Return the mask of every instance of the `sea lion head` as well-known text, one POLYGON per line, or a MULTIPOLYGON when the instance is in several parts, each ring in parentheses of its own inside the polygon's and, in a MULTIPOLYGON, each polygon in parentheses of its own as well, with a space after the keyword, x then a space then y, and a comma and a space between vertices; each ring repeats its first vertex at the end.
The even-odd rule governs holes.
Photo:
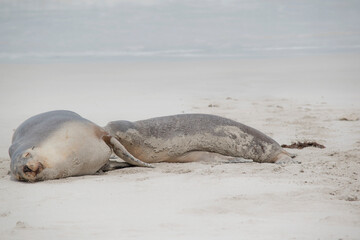
POLYGON ((44 171, 47 165, 45 159, 40 156, 36 151, 35 147, 33 147, 17 153, 15 157, 11 162, 11 170, 12 176, 18 180, 23 181, 33 182, 37 181, 44 180, 44 171))

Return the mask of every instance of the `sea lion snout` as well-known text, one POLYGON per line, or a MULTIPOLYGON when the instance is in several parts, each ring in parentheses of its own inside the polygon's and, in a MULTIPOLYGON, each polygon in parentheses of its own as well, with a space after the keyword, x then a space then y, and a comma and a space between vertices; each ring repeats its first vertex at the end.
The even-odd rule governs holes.
POLYGON ((32 171, 26 164, 23 168, 23 172, 25 173, 29 172, 33 172, 32 171))
POLYGON ((31 158, 23 158, 19 159, 18 163, 12 167, 12 173, 14 177, 18 180, 25 181, 33 182, 39 180, 39 176, 38 176, 45 168, 43 164, 42 163, 31 158))
POLYGON ((22 170, 24 175, 30 175, 32 177, 36 177, 44 168, 43 164, 39 162, 28 162, 23 168, 22 170))

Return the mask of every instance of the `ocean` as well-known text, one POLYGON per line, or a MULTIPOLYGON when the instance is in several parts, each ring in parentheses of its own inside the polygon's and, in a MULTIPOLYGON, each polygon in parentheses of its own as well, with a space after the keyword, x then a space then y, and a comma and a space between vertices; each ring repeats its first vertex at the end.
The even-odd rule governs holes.
POLYGON ((0 63, 90 62, 115 61, 136 61, 206 59, 228 59, 315 55, 360 52, 360 1, 326 0, 233 0, 214 1, 210 0, 193 1, 167 0, 107 0, 103 1, 85 0, 72 1, 58 0, 0 0, 0 63))

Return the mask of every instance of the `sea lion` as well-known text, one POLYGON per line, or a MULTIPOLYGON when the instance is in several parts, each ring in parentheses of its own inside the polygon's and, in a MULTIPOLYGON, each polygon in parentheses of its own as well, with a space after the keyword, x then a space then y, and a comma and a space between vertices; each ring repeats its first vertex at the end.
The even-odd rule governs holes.
POLYGON ((133 122, 125 121, 114 121, 107 124, 104 129, 121 143, 134 156, 142 161, 149 163, 168 162, 189 162, 205 160, 211 160, 223 156, 227 159, 235 160, 239 158, 246 159, 250 159, 256 162, 281 163, 293 162, 291 154, 287 152, 274 140, 263 133, 255 129, 235 121, 225 118, 213 115, 201 114, 182 114, 180 115, 168 116, 133 122))
POLYGON ((94 174, 100 169, 109 165, 109 161, 112 151, 122 159, 132 165, 151 167, 151 165, 140 161, 134 157, 113 137, 108 134, 104 129, 75 113, 70 111, 60 110, 43 113, 35 116, 28 119, 19 126, 14 133, 12 140, 12 144, 9 149, 9 153, 11 160, 11 172, 15 179, 33 182, 35 181, 60 178, 79 175, 94 174))

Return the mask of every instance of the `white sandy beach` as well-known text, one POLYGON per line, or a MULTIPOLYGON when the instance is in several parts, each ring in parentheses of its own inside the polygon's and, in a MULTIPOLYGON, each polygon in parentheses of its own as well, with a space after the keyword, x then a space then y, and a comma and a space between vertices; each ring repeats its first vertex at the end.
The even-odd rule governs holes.
POLYGON ((207 61, 203 60, 135 63, 0 64, 0 109, 0 239, 226 239, 360 239, 360 120, 360 55, 353 54, 256 59, 207 61), (323 149, 310 147, 299 150, 289 149, 303 163, 283 166, 272 164, 247 163, 243 164, 225 164, 206 162, 179 164, 159 163, 154 169, 140 168, 130 168, 113 171, 102 175, 84 176, 29 184, 10 180, 8 150, 13 130, 23 121, 34 114, 55 109, 65 109, 72 110, 102 126, 113 120, 136 120, 165 115, 185 113, 211 113, 233 119, 263 131, 281 144, 289 144, 295 141, 315 141, 327 147, 323 149))

